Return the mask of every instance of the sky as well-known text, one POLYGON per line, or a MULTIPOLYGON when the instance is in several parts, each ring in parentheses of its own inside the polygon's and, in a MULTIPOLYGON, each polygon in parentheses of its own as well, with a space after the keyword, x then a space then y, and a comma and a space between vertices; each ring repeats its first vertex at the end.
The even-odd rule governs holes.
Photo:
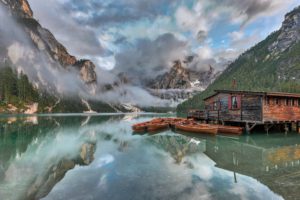
POLYGON ((95 62, 97 67, 114 71, 118 73, 123 72, 140 80, 161 74, 169 70, 175 60, 183 60, 188 56, 193 55, 194 59, 187 67, 196 70, 204 70, 210 65, 218 69, 223 69, 229 62, 234 60, 243 52, 263 39, 272 32, 280 28, 285 14, 300 4, 300 0, 168 0, 91 0, 87 1, 77 0, 50 0, 46 1, 34 0, 29 1, 35 16, 44 27, 48 28, 62 44, 66 46, 70 53, 79 58, 88 58, 95 62))

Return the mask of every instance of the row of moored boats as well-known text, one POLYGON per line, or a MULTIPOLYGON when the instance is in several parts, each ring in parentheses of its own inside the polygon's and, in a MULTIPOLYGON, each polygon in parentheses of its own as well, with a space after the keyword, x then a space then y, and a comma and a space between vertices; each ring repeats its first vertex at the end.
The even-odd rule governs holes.
POLYGON ((171 128, 181 131, 195 133, 199 133, 215 135, 219 133, 222 134, 230 134, 239 135, 243 133, 243 128, 241 127, 231 126, 227 126, 211 124, 205 124, 197 122, 192 119, 180 118, 155 118, 153 120, 141 123, 135 124, 132 127, 133 131, 136 132, 157 132, 165 130, 171 128))

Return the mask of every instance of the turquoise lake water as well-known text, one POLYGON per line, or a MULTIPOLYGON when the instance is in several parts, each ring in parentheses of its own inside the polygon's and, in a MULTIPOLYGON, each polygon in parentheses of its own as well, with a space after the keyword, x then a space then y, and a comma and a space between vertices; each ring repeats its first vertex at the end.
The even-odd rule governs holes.
POLYGON ((300 135, 293 133, 273 133, 268 135, 261 133, 257 133, 238 137, 194 135, 176 132, 169 130, 155 134, 133 134, 131 130, 131 124, 152 119, 155 115, 101 115, 97 116, 81 115, 48 115, 43 116, 0 116, 0 199, 11 200, 27 199, 62 200, 68 199, 77 200, 101 199, 118 200, 128 199, 132 200, 151 199, 176 199, 180 200, 197 199, 297 199, 300 194, 300 135))

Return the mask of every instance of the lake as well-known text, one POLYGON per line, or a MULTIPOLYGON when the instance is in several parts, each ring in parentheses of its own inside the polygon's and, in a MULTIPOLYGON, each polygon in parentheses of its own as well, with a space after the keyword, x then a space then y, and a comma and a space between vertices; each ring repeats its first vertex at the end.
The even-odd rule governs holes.
POLYGON ((27 199, 62 200, 70 199, 79 200, 107 199, 111 200, 128 199, 132 200, 151 199, 176 199, 180 200, 197 199, 297 199, 300 194, 300 136, 296 134, 273 133, 268 135, 261 133, 257 133, 238 137, 194 135, 176 132, 169 130, 155 134, 132 134, 131 125, 135 123, 145 121, 158 116, 154 115, 135 115, 53 115, 31 116, 0 116, 0 199, 11 200, 27 199))

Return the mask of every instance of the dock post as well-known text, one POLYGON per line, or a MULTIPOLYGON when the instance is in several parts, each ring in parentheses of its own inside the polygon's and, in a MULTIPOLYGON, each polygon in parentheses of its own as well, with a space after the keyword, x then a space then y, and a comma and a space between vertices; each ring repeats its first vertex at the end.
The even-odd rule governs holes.
POLYGON ((297 129, 296 124, 298 123, 292 122, 291 123, 291 131, 297 131, 297 129))
POLYGON ((288 123, 285 123, 284 126, 285 133, 286 135, 289 131, 289 127, 288 123))
POLYGON ((257 123, 252 124, 252 126, 250 126, 250 123, 246 122, 246 128, 245 126, 246 130, 246 131, 249 135, 253 129, 254 129, 257 124, 257 123))
POLYGON ((245 128, 248 135, 249 133, 250 135, 250 128, 248 123, 246 122, 245 128))
POLYGON ((274 125, 273 121, 271 124, 264 124, 264 128, 268 135, 270 129, 274 126, 274 125))
POLYGON ((267 124, 266 125, 265 123, 264 128, 267 134, 269 133, 269 128, 267 124))

